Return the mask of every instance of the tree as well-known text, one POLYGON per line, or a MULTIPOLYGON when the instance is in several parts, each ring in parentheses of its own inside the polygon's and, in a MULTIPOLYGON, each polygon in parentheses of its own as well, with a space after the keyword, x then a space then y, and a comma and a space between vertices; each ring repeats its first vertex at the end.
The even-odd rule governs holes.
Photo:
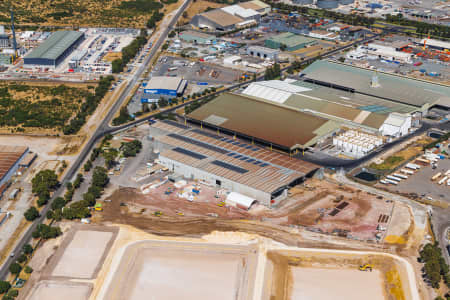
POLYGON ((168 35, 169 38, 171 38, 175 37, 176 34, 175 31, 172 30, 168 35))
POLYGON ((24 272, 28 274, 30 274, 34 271, 33 270, 30 266, 25 266, 24 268, 24 272))
POLYGON ((84 164, 84 168, 83 166, 85 172, 89 172, 92 167, 92 163, 91 160, 89 160, 84 164))
POLYGON ((1 281, 0 279, 0 294, 6 293, 11 287, 11 284, 7 281, 1 281))
POLYGON ((158 101, 158 106, 162 108, 162 107, 166 107, 168 104, 168 102, 166 98, 165 97, 161 97, 158 101))
POLYGON ((47 193, 51 190, 55 189, 58 185, 59 184, 57 175, 56 174, 53 170, 43 170, 36 174, 32 180, 32 192, 39 195, 42 194, 47 193))
POLYGON ((17 261, 20 263, 22 263, 26 261, 27 260, 27 256, 25 254, 21 254, 18 258, 17 261))
POLYGON ((37 218, 39 217, 39 211, 33 206, 32 205, 24 214, 24 215, 27 221, 33 221, 37 218))
MULTIPOLYGON (((96 200, 95 196, 91 193, 88 192, 88 193, 83 194, 83 200, 85 200, 87 202, 88 206, 94 206, 96 202, 96 200)), ((63 211, 63 215, 64 217, 64 213, 63 211)))
POLYGON ((23 251, 24 253, 28 255, 32 253, 33 252, 33 248, 30 244, 26 244, 25 246, 24 244, 23 251))
POLYGON ((9 268, 9 270, 12 274, 17 275, 21 272, 22 268, 20 265, 21 264, 16 263, 12 263, 9 268))
POLYGON ((151 110, 153 111, 157 109, 157 105, 154 103, 152 103, 151 106, 151 110))
POLYGON ((345 57, 339 57, 339 59, 338 60, 342 63, 346 62, 345 61, 345 57))
POLYGON ((55 198, 51 205, 51 208, 54 210, 60 209, 64 207, 66 203, 66 202, 63 197, 59 197, 55 198))
POLYGON ((9 290, 7 295, 10 297, 15 298, 19 295, 19 291, 15 289, 10 289, 12 290, 9 290))
POLYGON ((104 188, 107 184, 108 184, 109 180, 107 173, 107 171, 105 168, 97 166, 94 170, 94 172, 92 178, 92 185, 104 188))

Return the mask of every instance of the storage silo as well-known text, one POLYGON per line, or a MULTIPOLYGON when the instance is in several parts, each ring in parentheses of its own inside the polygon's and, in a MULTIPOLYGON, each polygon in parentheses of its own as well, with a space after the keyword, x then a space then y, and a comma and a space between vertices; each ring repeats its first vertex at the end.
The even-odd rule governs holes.
POLYGON ((318 8, 327 9, 331 9, 339 7, 337 6, 339 5, 337 0, 317 0, 316 5, 318 8))

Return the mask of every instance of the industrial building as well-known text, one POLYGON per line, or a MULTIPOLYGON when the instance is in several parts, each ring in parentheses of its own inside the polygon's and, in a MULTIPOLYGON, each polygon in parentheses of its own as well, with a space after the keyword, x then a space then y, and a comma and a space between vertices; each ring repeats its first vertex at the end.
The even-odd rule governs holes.
POLYGON ((199 32, 188 30, 190 31, 184 31, 179 33, 179 38, 184 41, 186 42, 190 42, 196 44, 212 44, 216 43, 217 40, 215 36, 199 32))
POLYGON ((310 38, 292 33, 286 32, 281 34, 271 37, 265 40, 265 46, 269 48, 275 49, 279 49, 283 47, 288 51, 293 51, 301 49, 305 47, 314 45, 318 42, 314 39, 310 38))
POLYGON ((0 48, 9 48, 10 46, 9 36, 7 34, 1 33, 0 34, 0 48))
POLYGON ((419 112, 426 113, 431 107, 436 106, 446 109, 450 109, 450 89, 448 86, 412 78, 405 77, 390 73, 376 72, 372 70, 353 66, 345 64, 323 60, 319 60, 310 65, 302 71, 302 76, 305 81, 339 90, 346 91, 349 96, 356 95, 360 98, 365 97, 372 97, 385 104, 381 106, 391 106, 395 105, 413 107, 419 112))
POLYGON ((28 152, 29 151, 28 147, 16 146, 10 146, 0 145, 0 187, 1 187, 10 180, 13 175, 15 174, 19 167, 19 163, 28 152))
POLYGON ((179 77, 153 76, 147 83, 143 83, 143 92, 141 98, 141 103, 157 103, 160 98, 163 97, 167 99, 173 98, 182 95, 187 86, 187 81, 179 77))
POLYGON ((239 28, 257 24, 263 15, 267 14, 270 10, 270 6, 258 0, 246 2, 220 8, 214 9, 197 15, 192 18, 191 23, 193 26, 204 29, 215 31, 228 31, 239 28))
POLYGON ((281 52, 278 50, 260 46, 249 46, 247 49, 247 55, 253 56, 256 57, 263 59, 277 60, 278 58, 278 54, 281 52))
POLYGON ((84 39, 85 35, 83 32, 73 31, 58 31, 54 33, 41 44, 24 57, 24 65, 48 66, 55 67, 59 65, 84 39))
POLYGON ((363 45, 359 46, 356 50, 349 52, 346 56, 350 58, 365 57, 377 59, 383 59, 388 61, 392 61, 406 63, 413 63, 414 54, 398 51, 394 47, 373 43, 369 43, 367 46, 363 45))
POLYGON ((418 44, 425 47, 425 46, 430 48, 444 51, 446 50, 450 50, 450 43, 445 41, 438 40, 432 39, 422 39, 418 44))
MULTIPOLYGON (((194 179, 209 185, 228 190, 228 191, 238 193, 255 200, 264 205, 269 206, 275 205, 287 197, 287 192, 289 188, 303 182, 308 176, 312 176, 319 166, 284 155, 228 136, 220 132, 212 132, 201 129, 196 129, 168 120, 154 122, 150 127, 150 135, 154 140, 154 149, 159 152, 159 161, 171 171, 188 179, 194 179)), ((254 202, 249 200, 246 206, 250 206, 254 202)))

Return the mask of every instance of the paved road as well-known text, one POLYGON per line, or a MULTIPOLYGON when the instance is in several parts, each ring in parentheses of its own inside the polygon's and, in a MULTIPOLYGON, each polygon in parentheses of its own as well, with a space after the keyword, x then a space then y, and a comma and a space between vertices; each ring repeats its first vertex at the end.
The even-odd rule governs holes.
POLYGON ((41 212, 41 216, 33 222, 32 226, 27 230, 22 238, 18 243, 13 252, 15 255, 7 259, 0 270, 0 279, 4 279, 8 274, 10 264, 16 261, 22 250, 24 245, 30 242, 32 238, 31 234, 36 229, 37 225, 44 222, 51 203, 55 198, 63 195, 64 187, 75 175, 97 141, 101 139, 106 133, 110 131, 109 124, 112 119, 125 100, 130 94, 142 75, 148 67, 151 60, 155 55, 167 37, 170 30, 172 30, 178 19, 192 0, 185 0, 185 1, 178 11, 172 18, 169 24, 162 32, 159 38, 153 46, 149 54, 145 59, 143 63, 130 79, 126 88, 111 108, 106 117, 101 122, 97 129, 82 150, 77 158, 61 181, 61 187, 56 190, 47 206, 45 206, 41 212))

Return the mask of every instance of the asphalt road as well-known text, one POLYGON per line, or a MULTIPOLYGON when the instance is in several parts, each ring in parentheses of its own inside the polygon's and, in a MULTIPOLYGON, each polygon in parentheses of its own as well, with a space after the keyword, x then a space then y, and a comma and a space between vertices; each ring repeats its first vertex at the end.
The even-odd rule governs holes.
POLYGON ((144 61, 129 81, 127 86, 118 99, 111 108, 107 115, 101 122, 97 129, 82 150, 77 158, 61 181, 61 185, 54 193, 48 204, 43 209, 41 212, 41 216, 33 222, 32 226, 27 230, 21 239, 17 244, 13 252, 15 256, 10 256, 4 263, 0 271, 0 279, 5 279, 9 272, 9 266, 18 259, 21 253, 24 245, 30 242, 32 238, 32 232, 36 230, 37 225, 43 223, 45 220, 47 212, 50 209, 51 203, 55 198, 63 195, 65 185, 73 178, 97 141, 101 139, 105 134, 111 131, 109 124, 117 111, 118 111, 125 100, 130 94, 142 75, 148 67, 150 62, 166 39, 170 30, 172 30, 178 19, 192 0, 186 0, 176 14, 172 19, 166 29, 164 29, 159 38, 153 46, 149 54, 144 61))

